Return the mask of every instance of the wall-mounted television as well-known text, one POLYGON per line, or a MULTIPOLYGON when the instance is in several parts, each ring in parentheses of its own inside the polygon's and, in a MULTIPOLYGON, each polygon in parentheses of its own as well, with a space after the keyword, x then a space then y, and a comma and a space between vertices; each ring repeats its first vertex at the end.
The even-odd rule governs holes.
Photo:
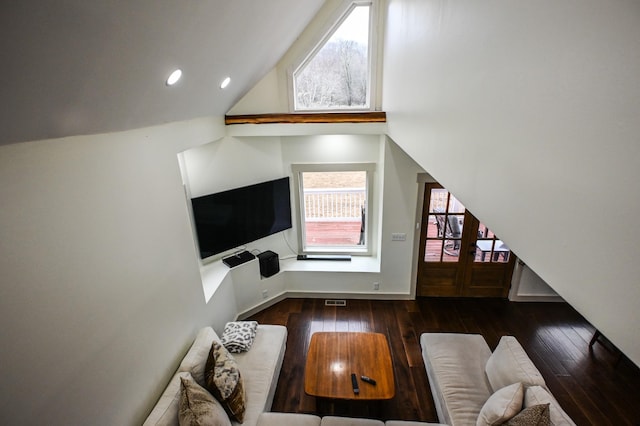
POLYGON ((198 243, 201 260, 276 233, 292 228, 292 223, 289 176, 273 180, 194 198, 191 200, 198 243))

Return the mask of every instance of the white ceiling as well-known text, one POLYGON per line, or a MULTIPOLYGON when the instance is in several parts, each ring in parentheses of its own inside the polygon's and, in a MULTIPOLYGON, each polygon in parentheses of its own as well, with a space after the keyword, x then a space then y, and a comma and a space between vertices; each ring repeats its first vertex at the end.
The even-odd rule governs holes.
POLYGON ((0 88, 3 110, 0 116, 0 144, 84 134, 91 134, 125 130, 198 117, 222 115, 267 72, 273 67, 317 12, 324 0, 113 0, 107 1, 67 0, 23 0, 5 3, 0 18, 0 61, 2 68, 0 88), (167 87, 165 81, 171 71, 178 67, 183 69, 183 78, 175 87, 167 87), (218 85, 226 75, 233 79, 228 89, 221 90, 218 85))

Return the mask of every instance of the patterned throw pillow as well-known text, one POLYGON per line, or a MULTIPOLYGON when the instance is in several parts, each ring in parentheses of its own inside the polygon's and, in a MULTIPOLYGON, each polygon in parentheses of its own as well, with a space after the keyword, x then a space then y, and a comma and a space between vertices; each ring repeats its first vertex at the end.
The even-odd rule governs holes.
POLYGON ((526 408, 503 425, 509 426, 551 426, 549 407, 549 404, 541 404, 526 408))
POLYGON ((231 426, 230 421, 225 411, 218 401, 208 392, 197 383, 188 372, 185 376, 180 377, 181 383, 178 420, 181 426, 186 425, 193 426, 197 425, 218 426, 231 426))
POLYGON ((245 405, 245 395, 243 383, 236 361, 223 345, 214 340, 205 367, 205 381, 206 387, 212 394, 222 405, 231 418, 235 418, 238 422, 243 423, 246 408, 245 405))
POLYGON ((234 322, 228 322, 225 327, 223 334, 221 338, 222 343, 230 352, 235 353, 245 352, 249 350, 253 343, 257 330, 258 323, 255 321, 238 321, 234 322))

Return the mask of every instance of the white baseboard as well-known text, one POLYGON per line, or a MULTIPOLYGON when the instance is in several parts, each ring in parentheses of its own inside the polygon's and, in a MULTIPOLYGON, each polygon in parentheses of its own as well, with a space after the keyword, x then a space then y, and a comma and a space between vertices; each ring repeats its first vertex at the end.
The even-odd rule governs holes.
POLYGON ((291 292, 285 291, 268 299, 242 312, 237 315, 237 320, 243 320, 287 298, 306 298, 329 299, 356 299, 379 300, 415 300, 411 294, 407 293, 375 292, 377 293, 351 293, 329 292, 291 292))
POLYGON ((557 295, 547 295, 525 294, 512 295, 514 296, 509 297, 509 300, 513 302, 564 302, 565 300, 561 297, 557 295))

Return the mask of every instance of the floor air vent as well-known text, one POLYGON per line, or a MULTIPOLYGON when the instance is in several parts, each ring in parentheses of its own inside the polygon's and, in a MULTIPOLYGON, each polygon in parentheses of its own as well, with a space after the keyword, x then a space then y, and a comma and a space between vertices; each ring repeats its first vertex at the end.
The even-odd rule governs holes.
POLYGON ((346 306, 346 300, 342 299, 329 299, 325 300, 325 306, 346 306))

